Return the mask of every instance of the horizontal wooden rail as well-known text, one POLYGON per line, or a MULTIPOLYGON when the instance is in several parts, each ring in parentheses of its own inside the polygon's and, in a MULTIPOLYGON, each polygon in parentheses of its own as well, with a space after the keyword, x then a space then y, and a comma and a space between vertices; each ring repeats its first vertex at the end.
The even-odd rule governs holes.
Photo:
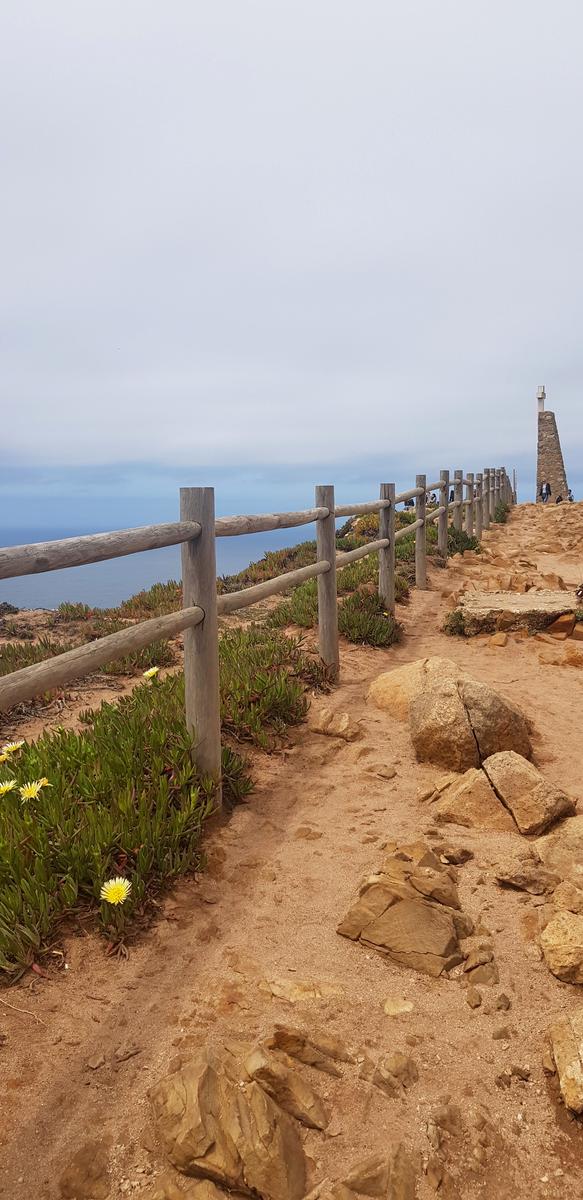
POLYGON ((145 551, 182 543, 200 536, 201 525, 194 522, 174 522, 169 523, 76 537, 58 540, 4 548, 0 549, 0 579, 4 579, 45 572, 98 562, 145 551))
POLYGON ((433 523, 437 521, 441 515, 447 512, 447 506, 441 506, 431 512, 427 519, 428 522, 433 523))
POLYGON ((15 705, 52 689, 60 687, 100 667, 141 649, 158 640, 171 637, 185 629, 194 627, 204 621, 204 610, 197 605, 174 613, 147 620, 134 626, 109 635, 40 663, 21 669, 0 679, 0 711, 4 711, 15 705))
POLYGON ((355 516, 378 512, 385 508, 390 507, 392 501, 388 500, 377 499, 375 501, 335 506, 335 517, 355 515, 355 516))
POLYGON ((427 491, 428 493, 439 490, 443 485, 443 480, 439 480, 436 482, 427 484, 427 491))
POLYGON ((336 562, 337 568, 340 568, 369 555, 390 545, 389 539, 384 538, 369 543, 352 551, 339 553, 336 557, 336 562))
POLYGON ((395 534, 395 542, 400 541, 408 535, 413 532, 424 524, 424 520, 418 519, 401 529, 395 534))
POLYGON ((395 496, 395 504, 401 503, 407 500, 415 498, 423 494, 424 489, 419 487, 415 487, 404 492, 400 493, 395 496))
POLYGON ((270 596, 283 592, 307 580, 323 574, 330 570, 330 563, 324 560, 290 572, 286 573, 264 582, 236 592, 224 594, 217 598, 217 610, 220 615, 225 615, 254 604, 270 596))
POLYGON ((296 527, 329 517, 328 508, 319 507, 303 511, 236 516, 230 516, 219 518, 215 521, 215 536, 236 536, 259 532, 296 527))

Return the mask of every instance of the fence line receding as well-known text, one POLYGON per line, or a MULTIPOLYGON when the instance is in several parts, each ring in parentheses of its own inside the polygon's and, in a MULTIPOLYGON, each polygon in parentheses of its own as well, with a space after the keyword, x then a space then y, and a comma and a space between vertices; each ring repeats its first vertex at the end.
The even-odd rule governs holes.
POLYGON ((218 650, 218 618, 266 599, 316 577, 318 584, 318 625, 319 653, 333 680, 339 678, 339 646, 336 573, 350 563, 377 551, 379 555, 378 590, 388 613, 395 615, 396 543, 413 532, 415 536, 415 579, 418 588, 426 588, 427 525, 437 523, 439 553, 447 559, 449 515, 455 529, 478 536, 491 525, 498 502, 516 503, 516 494, 505 468, 484 468, 483 472, 442 471, 438 481, 427 484, 425 475, 417 475, 415 487, 396 495, 394 483, 381 483, 379 499, 337 506, 332 484, 315 488, 315 507, 303 511, 229 516, 215 519, 213 488, 182 488, 180 494, 180 520, 176 522, 0 549, 0 580, 87 564, 172 545, 181 544, 183 607, 179 612, 153 618, 0 678, 0 712, 81 676, 161 639, 184 633, 185 714, 187 726, 195 738, 195 759, 201 772, 214 778, 220 795, 221 753, 218 650), (316 562, 239 591, 217 596, 215 538, 296 527, 316 523, 316 562), (336 551, 336 518, 369 514, 379 513, 379 537, 354 551, 336 551), (415 521, 395 531, 395 505, 415 503, 415 521), (428 509, 428 498, 434 493, 437 505, 428 509))

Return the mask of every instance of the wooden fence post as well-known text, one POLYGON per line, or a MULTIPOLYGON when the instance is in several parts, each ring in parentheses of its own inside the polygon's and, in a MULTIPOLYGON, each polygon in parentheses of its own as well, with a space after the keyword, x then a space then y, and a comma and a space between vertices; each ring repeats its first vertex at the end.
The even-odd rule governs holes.
POLYGON ((490 467, 489 474, 489 480, 490 484, 489 493, 489 515, 490 521, 494 521, 495 507, 495 469, 490 467))
POLYGON ((500 469, 495 469, 495 489, 494 493, 495 507, 499 504, 501 496, 501 473, 500 469))
POLYGON ((476 499, 475 514, 476 518, 475 527, 475 535, 478 541, 480 541, 482 534, 483 504, 483 476, 481 472, 476 473, 476 499))
POLYGON ((489 515, 490 511, 489 504, 489 489, 490 485, 489 472, 489 468, 484 468, 483 475, 483 530, 488 530, 490 521, 489 515))
POLYGON ((380 508, 379 517, 379 538, 389 540, 389 546, 379 551, 379 593, 388 612, 394 616, 395 612, 395 507, 394 502, 396 489, 394 483, 381 483, 380 488, 380 499, 391 501, 390 507, 380 508))
POLYGON ((517 469, 513 468, 512 494, 512 502, 515 506, 517 503, 517 479, 516 470, 517 469))
POLYGON ((438 551, 442 558, 447 561, 448 553, 448 526, 449 482, 449 470, 442 470, 440 473, 440 496, 439 505, 445 507, 445 512, 441 514, 438 519, 438 551))
POLYGON ((217 807, 221 807, 221 740, 216 575, 214 488, 180 488, 180 517, 182 521, 197 521, 202 527, 200 537, 184 543, 181 548, 183 599, 183 607, 199 606, 205 611, 204 619, 198 626, 184 630, 184 665, 186 725, 195 740, 195 763, 201 774, 212 777, 218 786, 217 807))
POLYGON ((329 516, 316 521, 316 553, 317 561, 327 560, 331 569, 318 577, 318 608, 319 652, 333 682, 339 679, 339 651, 336 564, 336 531, 334 485, 318 485, 315 490, 315 506, 328 508, 329 516))
POLYGON ((415 511, 416 519, 423 523, 415 531, 415 570, 416 586, 420 589, 426 589, 427 585, 426 566, 426 474, 418 474, 416 478, 416 487, 423 489, 422 494, 416 497, 415 511))
POLYGON ((473 536, 474 530, 474 475, 471 471, 467 473, 468 484, 466 485, 467 493, 467 503, 465 515, 465 530, 468 536, 473 536))
MULTIPOLYGON (((454 470, 454 502, 460 502, 463 500, 463 470, 454 470)), ((458 503, 453 512, 453 520, 454 528, 458 531, 462 531, 463 519, 463 505, 458 503)))

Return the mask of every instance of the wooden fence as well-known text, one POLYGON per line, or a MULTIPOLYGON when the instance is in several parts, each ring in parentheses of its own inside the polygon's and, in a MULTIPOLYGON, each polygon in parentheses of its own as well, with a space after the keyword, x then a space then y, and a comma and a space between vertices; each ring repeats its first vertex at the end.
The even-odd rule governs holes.
POLYGON ((498 502, 516 503, 516 496, 505 469, 488 468, 478 474, 442 470, 439 481, 427 483, 425 474, 417 474, 415 487, 396 495, 394 482, 381 484, 379 498, 370 502, 336 505, 333 485, 316 486, 314 508, 297 512, 215 518, 213 488, 183 488, 180 492, 180 518, 178 522, 0 549, 0 580, 87 564, 171 545, 181 544, 183 608, 177 612, 154 618, 0 678, 0 712, 71 681, 158 640, 184 632, 185 720, 196 741, 196 764, 203 774, 213 776, 220 792, 221 758, 218 644, 218 618, 282 592, 314 577, 318 580, 318 619, 319 653, 333 681, 339 678, 339 650, 336 573, 349 563, 379 551, 379 592, 389 613, 395 610, 395 545, 401 539, 415 532, 415 586, 426 588, 427 524, 437 522, 439 553, 447 559, 449 513, 456 529, 478 537, 490 525, 498 502), (217 597, 215 538, 296 527, 316 523, 316 563, 242 590, 217 597), (379 538, 344 554, 336 551, 336 518, 367 514, 379 513, 379 538), (415 502, 415 521, 399 530, 395 529, 395 506, 408 501, 415 502), (439 494, 437 507, 427 510, 427 495, 439 494))

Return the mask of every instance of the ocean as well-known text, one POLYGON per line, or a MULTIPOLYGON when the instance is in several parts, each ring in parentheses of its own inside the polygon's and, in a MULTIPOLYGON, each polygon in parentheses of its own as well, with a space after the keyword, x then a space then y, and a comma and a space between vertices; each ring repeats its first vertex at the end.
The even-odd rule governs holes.
MULTIPOLYGON (((0 581, 0 602, 6 601, 21 609, 55 609, 62 601, 83 602, 93 607, 114 607, 133 594, 156 583, 180 578, 180 546, 173 546, 78 567, 0 581)), ((217 539, 217 575, 234 573, 262 557, 267 550, 276 550, 315 537, 314 525, 306 525, 298 528, 217 539)), ((0 529, 0 546, 25 544, 93 533, 95 529, 52 528, 48 529, 0 529)))

